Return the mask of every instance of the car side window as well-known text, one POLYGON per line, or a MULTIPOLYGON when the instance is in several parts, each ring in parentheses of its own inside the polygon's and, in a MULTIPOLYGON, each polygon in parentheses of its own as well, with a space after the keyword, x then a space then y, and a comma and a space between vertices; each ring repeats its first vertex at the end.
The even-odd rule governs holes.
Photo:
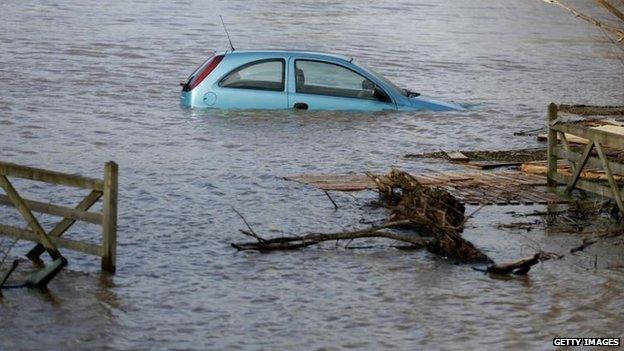
POLYGON ((308 60, 295 60, 296 93, 301 93, 332 96, 354 98, 386 102, 391 102, 389 97, 383 90, 368 79, 357 73, 345 67, 335 64, 324 62, 308 60))
POLYGON ((284 71, 285 61, 282 59, 271 59, 252 62, 241 66, 230 72, 219 82, 219 86, 225 88, 253 89, 257 90, 280 91, 284 91, 284 71))

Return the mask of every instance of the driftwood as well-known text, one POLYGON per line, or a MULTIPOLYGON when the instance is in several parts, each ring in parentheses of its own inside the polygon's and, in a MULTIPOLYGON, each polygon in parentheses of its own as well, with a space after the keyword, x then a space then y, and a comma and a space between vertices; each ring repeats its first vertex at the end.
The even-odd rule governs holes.
MULTIPOLYGON (((370 238, 375 237, 386 238, 404 242, 409 244, 415 248, 419 248, 426 247, 430 242, 430 240, 413 235, 395 233, 381 230, 385 229, 409 225, 410 221, 404 220, 391 222, 361 230, 349 231, 334 233, 312 233, 301 236, 294 236, 268 239, 252 236, 258 240, 257 242, 233 243, 231 245, 238 250, 242 251, 249 250, 255 250, 265 252, 276 250, 288 250, 301 248, 321 243, 326 241, 347 240, 362 238, 370 238)), ((244 235, 253 236, 247 231, 241 231, 244 235)))
MULTIPOLYGON (((576 17, 581 19, 594 25, 614 35, 619 43, 620 42, 624 41, 624 29, 611 25, 596 19, 581 12, 563 3, 558 0, 542 0, 545 2, 553 4, 558 6, 566 10, 576 17)), ((602 6, 606 6, 604 4, 609 2, 603 0, 598 1, 602 6)), ((609 3, 609 7, 606 8, 613 13, 610 8, 616 8, 609 3)))
POLYGON ((580 251, 584 251, 584 249, 598 242, 598 240, 597 238, 594 238, 590 239, 584 239, 581 245, 578 246, 571 249, 570 248, 570 253, 575 253, 580 251))
POLYGON ((421 185, 414 177, 402 171, 392 170, 386 177, 377 177, 369 175, 376 183, 382 204, 391 210, 390 216, 387 222, 381 225, 359 230, 334 233, 312 233, 300 236, 296 236, 268 239, 258 236, 251 228, 247 222, 243 219, 249 230, 240 232, 254 238, 256 242, 232 243, 233 247, 239 250, 256 250, 265 252, 275 250, 287 250, 301 248, 327 241, 348 240, 377 237, 390 239, 407 243, 414 247, 421 248, 425 247, 430 251, 443 256, 451 258, 459 262, 493 262, 471 243, 462 238, 460 234, 467 219, 464 214, 465 208, 458 200, 445 190, 421 185), (392 228, 417 229, 414 233, 405 234, 383 230, 392 228))
POLYGON ((0 296, 1 298, 2 294, 1 290, 10 276, 17 267, 19 262, 17 261, 19 260, 14 260, 11 267, 8 270, 0 281, 0 296))
POLYGON ((487 273, 496 274, 502 274, 506 275, 508 274, 523 275, 527 274, 533 265, 537 264, 540 260, 541 254, 537 253, 532 256, 520 259, 514 261, 491 265, 486 270, 487 273))
MULTIPOLYGON (((496 275, 526 275, 537 262, 553 259, 561 259, 565 255, 541 251, 531 256, 508 262, 496 264, 472 244, 461 236, 465 222, 482 207, 466 217, 464 205, 444 189, 424 185, 407 173, 397 170, 393 170, 385 176, 366 175, 376 184, 380 204, 389 210, 389 217, 385 223, 367 228, 333 233, 311 233, 303 235, 277 238, 264 238, 257 234, 241 214, 233 209, 242 219, 248 229, 240 231, 255 240, 250 242, 240 242, 230 244, 240 251, 253 250, 264 252, 298 249, 330 241, 349 240, 364 238, 385 238, 408 244, 405 248, 425 248, 434 253, 454 260, 461 263, 474 262, 491 264, 484 268, 474 267, 475 270, 496 275)), ((600 234, 594 233, 595 237, 583 240, 581 245, 570 250, 571 253, 578 252, 595 243, 601 238, 622 235, 623 230, 619 227, 600 234)), ((571 210, 559 212, 532 213, 522 216, 563 214, 571 210)))

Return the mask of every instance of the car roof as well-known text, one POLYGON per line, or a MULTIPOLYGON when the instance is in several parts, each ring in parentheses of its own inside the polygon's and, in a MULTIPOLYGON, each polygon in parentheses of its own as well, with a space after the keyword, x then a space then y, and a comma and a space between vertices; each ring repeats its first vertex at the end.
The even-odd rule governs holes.
POLYGON ((294 55, 311 56, 319 58, 330 58, 342 60, 349 62, 353 59, 343 55, 330 53, 317 52, 313 51, 299 50, 270 49, 267 50, 242 50, 226 51, 221 54, 229 55, 247 55, 251 56, 258 55, 281 55, 279 56, 288 55, 294 55))

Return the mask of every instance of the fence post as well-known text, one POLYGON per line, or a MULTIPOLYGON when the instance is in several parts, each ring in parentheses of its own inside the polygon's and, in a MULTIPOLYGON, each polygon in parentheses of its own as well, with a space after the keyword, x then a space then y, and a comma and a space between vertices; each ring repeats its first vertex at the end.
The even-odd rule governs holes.
POLYGON ((547 185, 552 188, 556 187, 557 181, 553 178, 557 172, 557 157, 555 154, 555 149, 557 146, 557 132, 551 127, 557 119, 558 112, 558 108, 555 103, 551 103, 548 107, 548 137, 547 156, 548 160, 547 179, 547 185))
POLYGON ((117 223, 117 208, 118 186, 118 166, 114 161, 110 161, 105 164, 103 198, 103 210, 102 233, 102 257, 101 266, 103 271, 114 273, 116 268, 117 223))

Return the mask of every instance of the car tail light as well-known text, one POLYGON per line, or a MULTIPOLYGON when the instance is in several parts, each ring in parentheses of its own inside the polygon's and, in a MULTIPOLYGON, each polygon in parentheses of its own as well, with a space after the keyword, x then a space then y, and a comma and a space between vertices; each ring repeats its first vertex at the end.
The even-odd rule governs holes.
POLYGON ((189 78, 187 83, 183 87, 183 91, 190 91, 200 84, 217 66, 222 60, 224 56, 222 55, 217 55, 210 58, 201 65, 189 78))

